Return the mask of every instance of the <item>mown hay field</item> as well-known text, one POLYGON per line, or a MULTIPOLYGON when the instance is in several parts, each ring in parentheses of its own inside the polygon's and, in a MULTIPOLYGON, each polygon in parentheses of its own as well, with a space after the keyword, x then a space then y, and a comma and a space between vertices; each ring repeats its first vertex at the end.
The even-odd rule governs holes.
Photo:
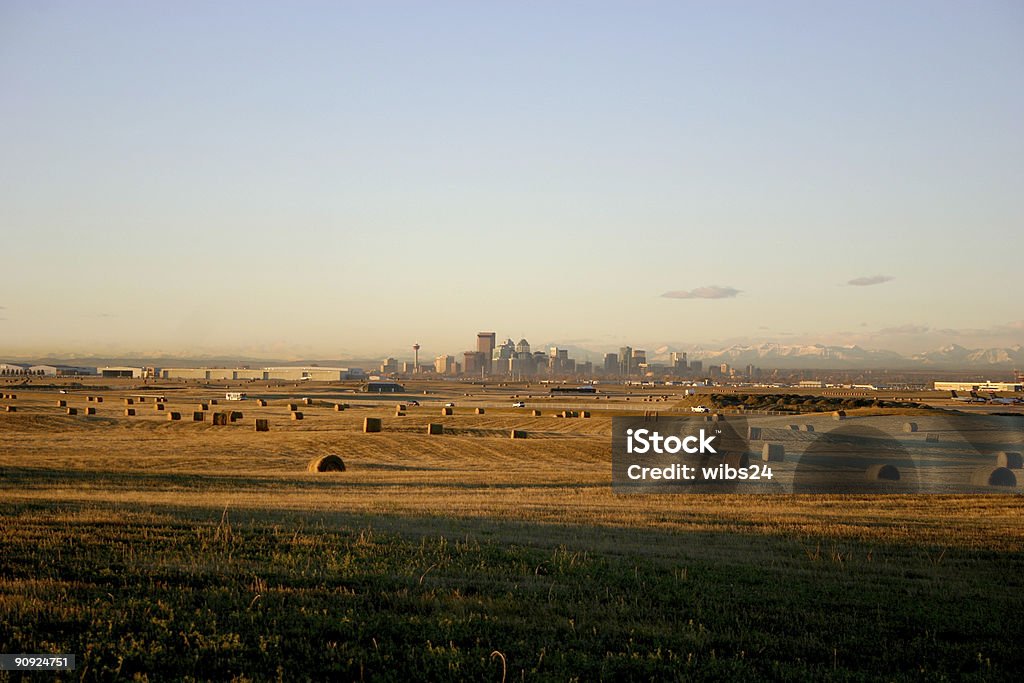
MULTIPOLYGON (((573 419, 490 405, 482 416, 458 401, 452 417, 426 401, 395 416, 394 401, 365 402, 337 413, 328 397, 303 406, 304 420, 291 421, 286 398, 208 408, 243 412, 235 423, 173 422, 144 402, 132 417, 123 415, 122 392, 107 392, 95 416, 67 416, 53 393, 18 390, 18 412, 0 414, 0 652, 77 653, 76 679, 322 680, 326 679, 637 680, 748 678, 828 679, 1012 678, 1024 659, 1014 636, 1024 604, 1024 506, 1019 495, 959 496, 763 496, 613 495, 609 484, 611 411, 573 419), (332 453, 344 459, 345 472, 307 472, 311 460, 332 453), (366 416, 382 418, 382 433, 362 433, 366 416), (254 419, 268 419, 270 432, 254 432, 254 419), (427 435, 428 423, 443 423, 443 435, 427 435), (509 439, 512 429, 527 431, 526 439, 509 439)), ((167 396, 167 409, 189 415, 208 392, 193 390, 167 396)))

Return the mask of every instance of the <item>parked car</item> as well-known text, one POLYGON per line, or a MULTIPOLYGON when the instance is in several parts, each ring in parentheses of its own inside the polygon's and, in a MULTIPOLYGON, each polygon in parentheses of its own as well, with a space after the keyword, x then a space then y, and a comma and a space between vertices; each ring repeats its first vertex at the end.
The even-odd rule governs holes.
POLYGON ((691 407, 691 411, 695 413, 709 413, 710 409, 708 407, 701 405, 691 407))
POLYGON ((525 402, 521 401, 517 401, 512 404, 512 407, 518 408, 522 408, 526 407, 526 406, 525 402))
POLYGON ((455 403, 453 402, 448 402, 444 404, 444 407, 455 407, 455 403))

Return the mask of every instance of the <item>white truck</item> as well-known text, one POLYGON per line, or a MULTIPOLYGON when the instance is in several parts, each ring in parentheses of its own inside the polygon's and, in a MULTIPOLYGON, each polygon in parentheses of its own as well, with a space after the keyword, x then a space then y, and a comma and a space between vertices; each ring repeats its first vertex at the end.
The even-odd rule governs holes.
POLYGON ((247 397, 245 393, 241 392, 227 392, 225 395, 225 400, 232 401, 241 401, 246 400, 247 397))

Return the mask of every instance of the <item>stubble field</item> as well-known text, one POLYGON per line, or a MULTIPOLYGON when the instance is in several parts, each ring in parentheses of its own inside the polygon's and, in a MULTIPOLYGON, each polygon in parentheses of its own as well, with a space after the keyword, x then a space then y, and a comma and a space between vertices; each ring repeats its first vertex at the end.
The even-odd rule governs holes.
POLYGON ((248 402, 212 405, 201 423, 191 416, 218 391, 201 387, 145 389, 123 386, 71 392, 17 389, 17 411, 0 416, 0 652, 74 653, 79 657, 74 679, 323 680, 660 680, 734 677, 792 679, 1011 679, 1024 663, 1017 635, 1024 601, 1024 506, 1019 495, 941 496, 767 496, 613 495, 609 482, 611 415, 653 406, 580 402, 592 418, 553 418, 569 399, 530 399, 525 411, 492 394, 467 396, 452 390, 420 399, 347 397, 316 387, 267 389, 267 407, 248 402), (307 473, 309 460, 332 452, 345 459, 345 473, 307 473), (124 397, 166 395, 166 410, 135 402, 136 416, 124 416, 124 397), (238 409, 244 417, 226 426, 213 426, 209 413, 238 409), (364 417, 383 418, 382 433, 362 434, 364 417), (288 407, 304 395, 313 399, 294 422, 288 407), (253 431, 256 417, 269 419, 270 432, 253 431), (444 424, 444 435, 426 435, 427 423, 444 424), (454 416, 440 416, 440 405, 455 401, 454 416), (69 417, 58 400, 84 409, 69 417), (509 439, 511 429, 526 430, 528 439, 509 439))

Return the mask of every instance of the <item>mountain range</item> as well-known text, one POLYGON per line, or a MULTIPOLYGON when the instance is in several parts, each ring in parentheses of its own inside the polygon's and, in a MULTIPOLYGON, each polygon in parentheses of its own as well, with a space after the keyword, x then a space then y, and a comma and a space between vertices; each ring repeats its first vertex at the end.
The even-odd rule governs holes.
MULTIPOLYGON (((903 355, 892 351, 866 349, 859 346, 832 346, 820 344, 802 345, 788 345, 772 343, 757 345, 735 345, 719 350, 698 350, 690 353, 689 358, 703 360, 705 365, 727 363, 733 366, 753 365, 764 368, 795 369, 874 369, 879 368, 902 369, 1005 369, 1024 368, 1024 346, 1016 345, 1011 347, 972 349, 953 344, 931 351, 910 355, 903 355)), ((666 350, 652 359, 656 361, 668 361, 670 350, 666 350)))

